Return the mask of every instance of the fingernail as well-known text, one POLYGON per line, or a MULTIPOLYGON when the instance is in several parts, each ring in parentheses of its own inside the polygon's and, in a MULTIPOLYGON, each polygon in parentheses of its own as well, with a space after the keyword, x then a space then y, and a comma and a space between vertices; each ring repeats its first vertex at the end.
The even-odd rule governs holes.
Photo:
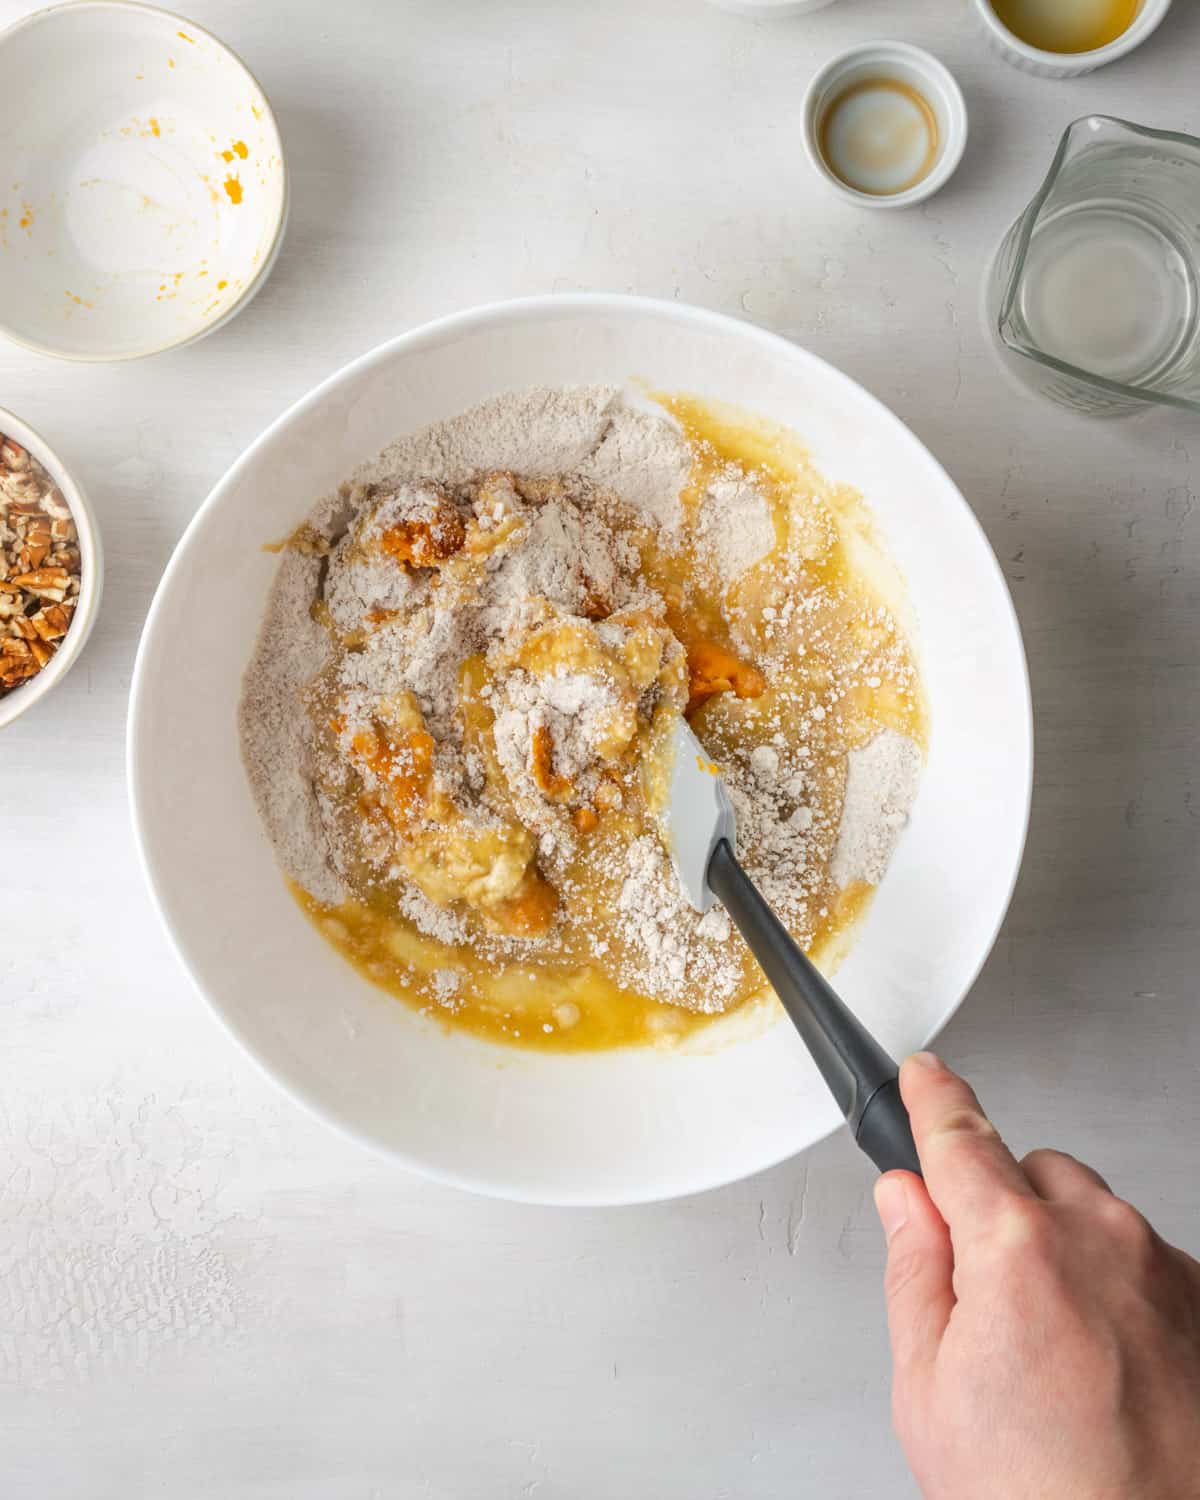
POLYGON ((878 1179, 874 1189, 874 1200, 886 1240, 889 1244, 897 1232, 904 1226, 908 1218, 907 1190, 903 1179, 892 1175, 884 1175, 878 1179))
POLYGON ((933 1070, 945 1070, 945 1064, 937 1054, 931 1051, 920 1051, 911 1055, 909 1061, 919 1066, 933 1070))

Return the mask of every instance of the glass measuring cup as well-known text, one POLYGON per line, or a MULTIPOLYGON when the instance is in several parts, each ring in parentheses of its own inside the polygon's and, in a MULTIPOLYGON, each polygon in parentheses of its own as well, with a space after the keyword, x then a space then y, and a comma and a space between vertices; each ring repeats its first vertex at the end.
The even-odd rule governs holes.
POLYGON ((1200 413, 1200 139, 1139 126, 1111 117, 1090 114, 1067 127, 1043 185, 999 246, 986 283, 986 310, 991 334, 1006 365, 1028 386, 1089 415, 1122 415, 1157 403, 1200 413))

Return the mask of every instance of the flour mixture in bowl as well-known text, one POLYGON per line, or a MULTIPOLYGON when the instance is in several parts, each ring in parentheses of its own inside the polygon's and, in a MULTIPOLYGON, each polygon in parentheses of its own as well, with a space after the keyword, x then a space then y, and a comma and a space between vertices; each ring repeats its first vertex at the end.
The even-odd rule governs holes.
POLYGON ((724 770, 739 816, 739 858, 806 949, 829 958, 881 878, 916 791, 924 744, 922 695, 906 634, 872 580, 861 501, 815 474, 790 435, 683 396, 630 404, 610 388, 566 388, 510 394, 399 442, 315 510, 286 546, 240 706, 243 751, 260 811, 300 903, 323 934, 372 980, 418 1006, 493 1039, 560 1049, 674 1040, 763 993, 762 976, 719 907, 700 918, 683 897, 645 804, 639 771, 650 742, 682 713, 724 770))

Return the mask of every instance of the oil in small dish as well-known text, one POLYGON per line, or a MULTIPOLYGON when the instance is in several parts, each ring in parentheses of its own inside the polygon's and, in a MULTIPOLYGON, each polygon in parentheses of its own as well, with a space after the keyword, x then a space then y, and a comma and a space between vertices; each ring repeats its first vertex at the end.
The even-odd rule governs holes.
POLYGON ((1016 37, 1028 45, 1047 52, 1073 54, 1091 51, 1108 45, 1126 32, 1136 17, 1140 0, 990 0, 994 12, 1003 25, 1016 37))
POLYGON ((894 196, 915 186, 929 174, 938 159, 940 143, 937 116, 926 98, 912 86, 894 77, 873 76, 859 79, 835 95, 822 112, 817 134, 819 152, 832 173, 853 190, 878 197, 894 196))

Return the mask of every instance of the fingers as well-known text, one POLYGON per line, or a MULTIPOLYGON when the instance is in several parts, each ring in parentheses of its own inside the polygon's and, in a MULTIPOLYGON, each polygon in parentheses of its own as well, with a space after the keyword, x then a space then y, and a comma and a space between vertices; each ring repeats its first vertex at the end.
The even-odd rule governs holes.
POLYGON ((888 1258, 885 1279, 889 1331, 898 1391, 930 1372, 955 1302, 952 1286, 953 1256, 948 1230, 920 1179, 909 1172, 891 1172, 878 1179, 874 1197, 888 1243, 888 1258))
POLYGON ((1047 1149, 1038 1149, 1026 1155, 1019 1165, 1038 1196, 1049 1201, 1076 1202, 1094 1198, 1098 1193, 1112 1195, 1108 1183, 1093 1169, 1066 1153, 1047 1149))
POLYGON ((1034 1190, 984 1112, 971 1088, 931 1053, 919 1053, 907 1059, 901 1067, 900 1083, 929 1193, 949 1228, 955 1243, 987 1225, 1014 1197, 1033 1198, 1034 1190))

